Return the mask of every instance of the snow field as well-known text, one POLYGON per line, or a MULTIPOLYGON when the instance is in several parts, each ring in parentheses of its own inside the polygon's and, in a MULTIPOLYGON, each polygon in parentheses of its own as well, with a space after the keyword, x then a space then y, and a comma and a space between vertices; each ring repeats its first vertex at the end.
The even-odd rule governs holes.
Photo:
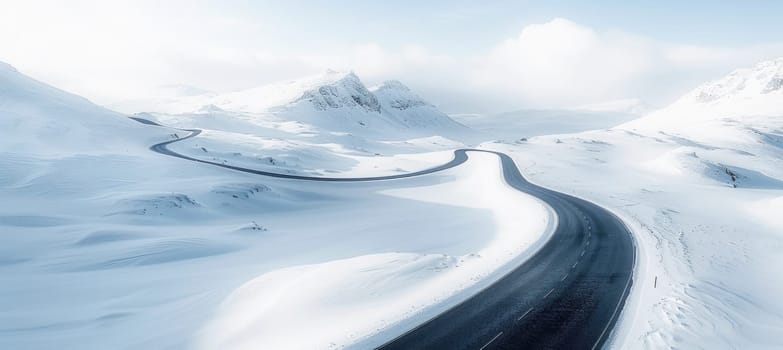
POLYGON ((458 221, 460 226, 471 228, 475 245, 456 240, 452 229, 423 230, 420 226, 421 220, 411 217, 403 224, 394 225, 393 231, 403 233, 416 248, 409 251, 390 251, 382 249, 374 253, 320 263, 284 268, 263 274, 238 288, 223 302, 215 318, 209 323, 201 338, 200 348, 250 349, 283 347, 293 349, 332 348, 377 346, 396 335, 387 328, 406 329, 469 296, 469 292, 487 285, 504 271, 508 271, 534 252, 548 237, 553 228, 552 215, 543 203, 511 188, 503 181, 497 156, 491 154, 472 152, 468 164, 443 173, 451 180, 433 185, 409 187, 402 181, 400 188, 381 190, 380 194, 411 200, 471 209, 458 218, 429 218, 425 220, 458 221), (309 330, 306 338, 299 335, 302 329, 309 330), (444 248, 460 246, 456 253, 444 248), (477 220, 488 214, 491 221, 477 220))

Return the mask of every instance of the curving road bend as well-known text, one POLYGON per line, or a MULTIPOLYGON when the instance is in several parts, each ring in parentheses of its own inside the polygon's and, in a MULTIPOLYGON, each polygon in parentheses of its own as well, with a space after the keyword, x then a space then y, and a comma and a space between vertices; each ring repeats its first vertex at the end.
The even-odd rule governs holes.
MULTIPOLYGON (((503 153, 485 150, 463 149, 455 150, 451 161, 433 168, 411 173, 376 177, 344 178, 313 177, 260 171, 194 158, 169 150, 169 144, 197 136, 201 130, 187 128, 188 136, 150 146, 151 150, 162 154, 243 172, 280 178, 313 181, 369 181, 397 179, 434 173, 457 166, 467 161, 467 152, 489 152, 500 157, 505 180, 513 188, 541 199, 552 207, 558 217, 558 225, 549 241, 529 259, 491 285, 454 307, 379 347, 383 349, 596 349, 605 345, 618 319, 632 285, 636 251, 631 232, 617 216, 593 203, 530 183, 522 175, 511 158, 503 153)), ((132 118, 142 123, 159 125, 146 119, 132 118)))
MULTIPOLYGON (((427 169, 410 173, 373 177, 358 177, 350 178, 328 177, 318 177, 277 173, 245 168, 217 162, 195 158, 168 149, 168 145, 198 136, 202 131, 198 129, 176 129, 189 132, 187 136, 182 137, 152 145, 149 149, 155 152, 174 157, 221 167, 237 171, 272 177, 297 180, 335 182, 354 182, 367 181, 390 180, 419 176, 433 173, 455 167, 467 161, 467 156, 464 151, 460 152, 455 152, 455 157, 450 161, 442 165, 427 169)), ((137 117, 131 117, 129 118, 144 124, 165 127, 164 126, 149 120, 137 117)))
POLYGON ((492 152, 501 158, 505 180, 514 188, 539 198, 551 206, 558 216, 558 224, 551 239, 531 258, 490 286, 453 308, 380 347, 382 349, 598 349, 605 344, 617 320, 630 290, 635 260, 635 248, 631 232, 614 214, 590 202, 535 185, 525 180, 510 157, 502 153, 492 152))

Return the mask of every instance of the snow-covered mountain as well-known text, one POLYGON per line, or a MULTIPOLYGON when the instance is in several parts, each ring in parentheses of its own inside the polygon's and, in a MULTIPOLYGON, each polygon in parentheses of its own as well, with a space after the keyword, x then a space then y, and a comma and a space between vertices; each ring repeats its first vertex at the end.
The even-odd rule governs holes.
MULTIPOLYGON (((702 85, 666 108, 612 129, 532 137, 527 139, 485 143, 481 146, 509 153, 520 164, 526 164, 524 172, 533 182, 600 203, 617 213, 634 230, 639 256, 630 298, 620 319, 611 348, 626 349, 736 349, 781 349, 779 330, 783 328, 783 313, 779 297, 783 292, 783 279, 777 270, 783 262, 780 248, 783 244, 783 149, 783 93, 780 81, 783 58, 757 64, 754 68, 737 70, 726 77, 702 85)), ((509 133, 518 125, 508 123, 509 133)))
POLYGON ((436 135, 447 136, 467 132, 467 128, 453 120, 398 81, 390 81, 368 89, 354 72, 339 72, 330 70, 322 74, 297 80, 270 84, 254 88, 222 94, 208 92, 203 94, 187 95, 155 101, 142 110, 143 103, 135 101, 131 112, 155 112, 169 114, 185 114, 203 111, 205 106, 213 110, 218 109, 230 112, 255 115, 259 118, 272 117, 281 120, 303 123, 323 131, 356 134, 380 139, 389 138, 394 139, 436 135))
POLYGON ((766 186, 780 181, 776 179, 783 177, 783 69, 783 58, 758 63, 754 68, 739 69, 722 78, 703 84, 686 94, 670 106, 628 123, 618 126, 616 129, 658 138, 672 138, 680 147, 649 160, 645 166, 660 171, 679 174, 695 171, 724 182, 728 175, 731 186, 766 186), (720 154, 720 149, 731 150, 720 154))
POLYGON ((668 107, 652 113, 645 117, 628 123, 621 127, 628 129, 647 130, 680 130, 703 127, 705 122, 713 123, 721 121, 728 122, 735 120, 764 117, 783 117, 783 57, 763 62, 752 68, 739 69, 722 78, 701 85, 684 96, 668 107))
POLYGON ((435 129, 452 129, 461 127, 456 122, 436 107, 413 92, 409 88, 398 81, 392 80, 371 88, 370 91, 375 95, 379 102, 381 107, 381 112, 390 115, 394 121, 407 127, 412 128, 435 129))
MULTIPOLYGON (((312 181, 292 181, 237 172, 164 156, 149 150, 149 145, 186 134, 182 131, 139 123, 30 78, 5 65, 0 66, 0 312, 0 349, 105 349, 126 348, 175 349, 298 348, 348 347, 361 340, 383 343, 378 331, 410 328, 488 285, 546 239, 550 224, 548 211, 538 200, 507 189, 497 158, 489 154, 472 155, 469 163, 436 175, 341 186, 312 181), (286 296, 260 310, 256 301, 269 293, 286 296), (290 333, 302 326, 319 331, 303 338, 290 333)), ((306 86, 290 84, 287 90, 273 89, 282 105, 257 98, 253 92, 224 96, 174 86, 170 91, 176 101, 209 99, 190 115, 169 116, 202 125, 205 131, 171 147, 203 159, 271 171, 352 177, 411 172, 447 162, 458 145, 436 136, 397 140, 363 138, 349 133, 364 127, 382 137, 412 135, 405 130, 439 130, 452 124, 445 116, 397 82, 369 90, 353 75, 331 76, 306 86), (241 112, 243 103, 279 106, 279 111, 241 112), (307 117, 322 127, 309 127, 293 118, 307 117)))
POLYGON ((4 130, 0 141, 0 150, 10 150, 33 153, 44 150, 49 156, 60 153, 67 154, 74 151, 105 151, 112 148, 117 149, 125 147, 146 145, 150 137, 157 135, 151 129, 131 120, 120 114, 96 105, 84 98, 68 93, 33 79, 21 73, 10 65, 0 62, 0 130, 4 130))
POLYGON ((448 136, 461 131, 466 131, 464 127, 450 118, 398 81, 388 81, 368 89, 354 73, 343 73, 329 72, 315 85, 311 85, 302 92, 300 97, 292 102, 275 109, 278 113, 328 130, 339 131, 351 131, 360 134, 374 133, 379 131, 398 132, 408 135, 437 135, 448 136))
MULTIPOLYGON (((345 347, 385 329, 404 328, 448 307, 443 301, 455 292, 480 290, 490 274, 540 238, 545 213, 538 202, 518 195, 501 182, 497 158, 488 154, 471 155, 470 162, 439 175, 347 186, 259 177, 163 156, 146 149, 179 131, 142 125, 83 99, 27 77, 0 63, 0 285, 0 348, 163 348, 292 347, 345 347), (317 331, 305 338, 294 334, 302 326, 317 331), (269 295, 282 296, 268 304, 269 295)), ((588 199, 612 209, 635 231, 640 257, 629 301, 619 320, 613 346, 620 348, 780 348, 782 278, 775 269, 783 264, 783 223, 783 99, 780 58, 702 86, 668 108, 614 129, 521 138, 537 121, 572 120, 572 127, 593 129, 610 121, 586 112, 527 112, 527 123, 511 123, 513 116, 488 125, 487 134, 516 136, 515 140, 486 142, 479 147, 503 151, 515 158, 527 177, 540 184, 588 199), (581 116, 593 116, 589 126, 577 125, 581 116)), ((200 136, 177 143, 171 148, 198 158, 270 171, 333 176, 366 176, 415 171, 448 161, 457 145, 433 136, 387 142, 387 138, 463 129, 398 81, 367 88, 355 74, 328 72, 317 77, 225 94, 175 86, 161 103, 189 114, 166 116, 175 125, 205 128, 200 136), (439 150, 425 157, 403 154, 439 150)), ((584 107, 602 115, 623 103, 584 107)))

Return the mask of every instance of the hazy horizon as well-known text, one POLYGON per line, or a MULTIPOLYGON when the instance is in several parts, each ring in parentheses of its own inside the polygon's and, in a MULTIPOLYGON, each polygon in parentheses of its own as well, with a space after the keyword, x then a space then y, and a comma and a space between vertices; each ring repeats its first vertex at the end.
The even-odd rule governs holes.
POLYGON ((567 107, 634 97, 661 107, 701 82, 722 76, 735 68, 783 55, 783 42, 775 34, 783 4, 764 1, 764 7, 735 3, 690 2, 686 4, 668 1, 644 8, 615 1, 604 1, 608 6, 592 6, 568 0, 534 5, 528 2, 503 2, 479 6, 466 2, 430 2, 411 7, 400 4, 367 4, 286 2, 168 2, 163 5, 148 1, 83 1, 63 3, 52 1, 8 1, 15 10, 0 13, 0 59, 31 76, 103 104, 153 96, 158 86, 182 84, 221 93, 316 74, 327 69, 353 70, 369 85, 392 79, 402 81, 449 113, 490 113, 525 108, 567 107))

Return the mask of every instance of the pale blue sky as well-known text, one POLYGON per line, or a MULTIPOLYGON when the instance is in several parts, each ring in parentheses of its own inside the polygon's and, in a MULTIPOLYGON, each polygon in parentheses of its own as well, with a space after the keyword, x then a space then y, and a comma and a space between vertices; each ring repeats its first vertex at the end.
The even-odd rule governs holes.
POLYGON ((226 10, 247 19, 260 18, 291 30, 298 28, 307 29, 293 35, 307 43, 312 30, 329 29, 332 41, 361 43, 370 40, 382 41, 392 46, 416 42, 438 50, 457 53, 466 50, 487 48, 494 43, 492 39, 516 34, 526 24, 544 22, 557 17, 567 18, 575 22, 600 30, 622 30, 665 41, 674 41, 685 44, 737 46, 780 40, 783 36, 783 2, 772 0, 731 1, 727 0, 653 1, 624 1, 620 0, 572 1, 555 0, 547 1, 434 1, 401 0, 397 1, 309 1, 294 0, 290 1, 220 1, 226 10), (450 42, 453 38, 460 38, 461 46, 450 42))
POLYGON ((0 12, 0 59, 37 78, 105 104, 152 94, 159 84, 186 84, 217 91, 234 90, 318 73, 328 68, 355 71, 368 85, 392 78, 401 80, 449 112, 493 112, 526 107, 566 107, 623 98, 640 98, 656 105, 665 105, 703 80, 721 76, 731 70, 783 55, 783 1, 483 1, 304 1, 98 0, 2 0, 4 11, 0 12))

